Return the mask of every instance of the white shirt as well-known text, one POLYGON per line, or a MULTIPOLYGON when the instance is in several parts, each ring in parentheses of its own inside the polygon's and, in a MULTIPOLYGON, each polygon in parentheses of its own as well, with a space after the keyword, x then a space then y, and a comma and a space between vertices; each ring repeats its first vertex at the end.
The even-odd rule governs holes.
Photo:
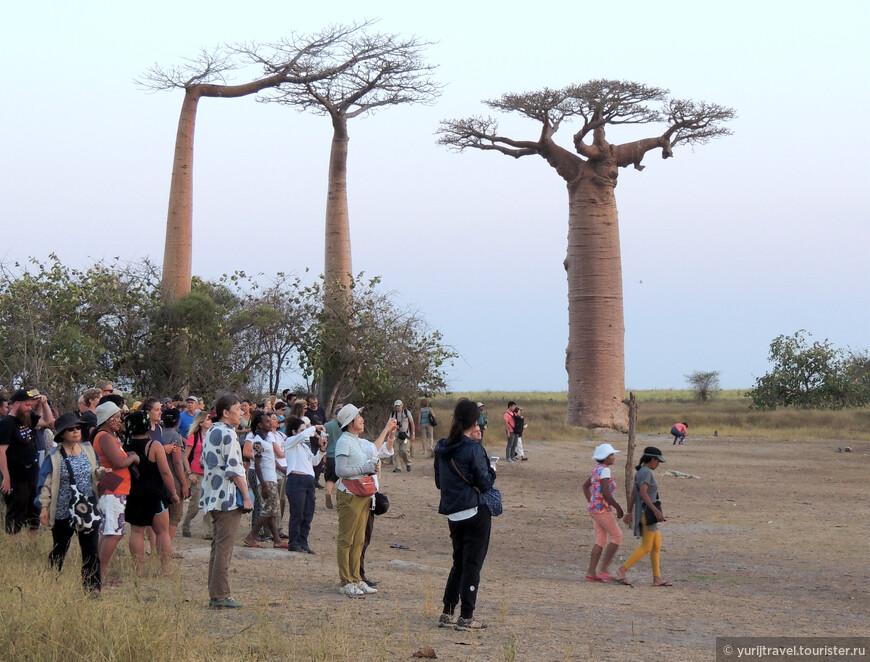
POLYGON ((315 427, 307 427, 297 434, 284 440, 284 448, 287 464, 287 473, 303 473, 314 477, 314 467, 319 464, 325 454, 324 450, 314 454, 311 449, 310 439, 318 433, 315 427))
MULTIPOLYGON (((286 436, 284 433, 279 430, 268 433, 267 438, 271 440, 275 444, 277 444, 278 448, 283 449, 286 436)), ((287 466, 287 462, 286 458, 277 457, 277 453, 275 459, 277 466, 286 470, 287 466)))
MULTIPOLYGON (((360 444, 363 450, 369 459, 377 458, 380 459, 385 459, 393 455, 395 451, 388 450, 386 441, 382 444, 380 450, 378 450, 373 442, 364 439, 360 439, 360 444)), ((376 487, 379 490, 378 474, 374 474, 374 479, 376 487)))
POLYGON ((260 454, 260 468, 263 480, 266 482, 277 482, 276 461, 276 457, 271 438, 268 434, 265 440, 258 436, 254 436, 252 432, 246 437, 246 441, 251 440, 255 457, 260 454))

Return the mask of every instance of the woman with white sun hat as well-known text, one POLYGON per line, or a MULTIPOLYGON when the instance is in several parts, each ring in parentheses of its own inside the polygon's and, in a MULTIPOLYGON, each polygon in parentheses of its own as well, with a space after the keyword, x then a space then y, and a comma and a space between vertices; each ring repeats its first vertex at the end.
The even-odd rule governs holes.
POLYGON ((598 464, 582 486, 588 505, 588 509, 594 523, 595 543, 592 548, 589 567, 586 576, 586 582, 600 582, 613 580, 613 576, 608 573, 609 566, 622 540, 622 534, 617 521, 623 517, 623 510, 613 497, 616 486, 610 468, 615 462, 615 454, 619 452, 611 444, 605 443, 596 447, 592 457, 598 464), (617 513, 614 519, 613 507, 617 513))

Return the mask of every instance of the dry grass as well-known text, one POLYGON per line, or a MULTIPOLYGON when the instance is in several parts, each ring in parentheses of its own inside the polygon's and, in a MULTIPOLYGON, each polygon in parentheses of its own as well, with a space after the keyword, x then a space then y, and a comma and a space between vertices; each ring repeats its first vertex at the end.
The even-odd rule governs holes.
MULTIPOLYGON (((754 411, 749 409, 750 401, 739 390, 723 391, 706 403, 698 402, 688 390, 653 390, 634 392, 638 402, 637 433, 654 434, 667 434, 675 421, 688 421, 691 436, 711 436, 716 432, 721 436, 746 436, 803 441, 832 439, 870 440, 870 411, 868 407, 835 411, 780 409, 772 411, 754 411)), ((501 419, 508 401, 514 400, 523 407, 529 431, 526 436, 543 441, 567 441, 593 438, 592 432, 571 427, 565 423, 566 392, 540 392, 516 393, 491 391, 450 394, 433 400, 433 405, 444 423, 438 433, 446 435, 450 409, 460 396, 486 403, 489 421, 488 434, 502 436, 504 431, 501 419)))
POLYGON ((0 535, 0 584, 3 588, 0 600, 0 641, 4 641, 4 659, 70 662, 74 660, 120 660, 147 659, 159 662, 178 659, 173 651, 181 650, 195 626, 187 605, 179 590, 170 584, 145 587, 139 584, 122 593, 107 593, 106 598, 96 601, 86 595, 80 586, 80 555, 75 541, 67 557, 64 572, 59 574, 48 568, 47 557, 51 540, 50 533, 43 531, 36 540, 23 535, 13 537, 0 535))
MULTIPOLYGON (((653 644, 658 659, 689 660, 708 658, 715 634, 849 634, 866 631, 868 621, 865 586, 868 579, 860 541, 866 541, 867 523, 853 515, 866 509, 867 444, 858 441, 852 454, 835 453, 842 440, 866 438, 868 410, 833 412, 751 412, 738 394, 703 405, 669 392, 639 392, 641 443, 668 443, 667 431, 674 420, 688 419, 694 436, 686 446, 666 451, 670 467, 702 476, 700 480, 661 479, 667 490, 669 517, 664 555, 667 575, 678 583, 673 594, 643 587, 648 571, 642 563, 633 572, 640 585, 635 591, 581 582, 592 539, 578 489, 577 472, 589 471, 591 447, 601 439, 624 445, 624 435, 573 430, 564 424, 565 393, 487 393, 464 394, 489 405, 492 435, 501 435, 500 417, 509 398, 522 403, 530 424, 527 440, 531 461, 500 470, 499 479, 509 507, 496 523, 482 583, 480 614, 491 626, 486 635, 470 636, 434 628, 449 560, 449 540, 437 504, 430 463, 415 459, 413 473, 385 474, 382 482, 393 503, 389 515, 378 520, 370 556, 381 594, 360 602, 338 596, 334 554, 335 512, 325 510, 320 492, 311 540, 319 556, 281 554, 254 557, 238 546, 231 571, 234 594, 247 606, 239 612, 213 611, 206 608, 207 543, 199 538, 177 540, 187 559, 176 562, 177 576, 162 579, 153 560, 143 581, 132 580, 132 567, 123 542, 111 569, 125 580, 96 601, 85 596, 79 582, 80 555, 75 540, 60 576, 46 567, 51 534, 43 530, 37 539, 0 535, 0 633, 5 661, 143 660, 311 660, 327 662, 410 659, 410 653, 426 645, 435 648, 441 660, 647 660, 653 644), (673 631, 642 632, 637 623, 675 613, 673 631), (403 541, 412 550, 399 553, 388 545, 403 541), (810 512, 794 520, 795 504, 810 512), (771 437, 774 443, 757 444, 758 437, 771 437), (832 430, 838 442, 807 443, 829 439, 832 430), (705 437, 718 429, 720 439, 705 437)), ((444 435, 457 393, 434 402, 444 435)), ((635 544, 629 536, 619 554, 628 554, 635 544)))

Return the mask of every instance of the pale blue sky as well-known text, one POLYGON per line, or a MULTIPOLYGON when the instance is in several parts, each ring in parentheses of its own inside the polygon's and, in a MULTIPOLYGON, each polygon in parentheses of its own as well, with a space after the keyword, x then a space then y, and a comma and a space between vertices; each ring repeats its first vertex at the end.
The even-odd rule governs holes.
MULTIPOLYGON (((841 346, 870 347, 864 267, 868 239, 868 80, 870 11, 866 2, 599 3, 333 2, 317 7, 275 2, 48 3, 7 7, 0 31, 3 127, 0 162, 0 217, 4 233, 0 259, 8 261, 54 253, 75 266, 112 256, 162 258, 170 171, 181 92, 145 94, 132 81, 154 62, 167 65, 224 41, 270 41, 294 30, 311 33, 330 23, 380 17, 379 29, 437 41, 428 54, 446 88, 435 107, 398 107, 350 123, 349 194, 354 270, 383 275, 385 285, 417 305, 462 355, 452 374, 454 389, 564 390, 567 323, 564 260, 568 201, 562 180, 537 156, 514 160, 494 153, 450 153, 435 143, 438 120, 487 112, 481 98, 602 78, 628 79, 668 88, 675 95, 734 106, 739 114, 732 136, 695 149, 680 148, 668 162, 651 152, 644 171, 622 170, 617 193, 622 241, 626 329, 626 385, 633 389, 683 387, 685 374, 697 369, 721 370, 723 387, 744 388, 767 370, 766 353, 772 337, 804 328, 841 346)), ((198 114, 194 179, 194 273, 210 279, 228 271, 322 271, 326 168, 331 130, 328 120, 245 99, 202 101, 198 114)), ((536 124, 504 116, 503 132, 519 138, 536 136, 536 124)), ((612 142, 661 133, 658 126, 641 132, 608 133, 612 142)), ((556 138, 570 147, 571 125, 556 138)))

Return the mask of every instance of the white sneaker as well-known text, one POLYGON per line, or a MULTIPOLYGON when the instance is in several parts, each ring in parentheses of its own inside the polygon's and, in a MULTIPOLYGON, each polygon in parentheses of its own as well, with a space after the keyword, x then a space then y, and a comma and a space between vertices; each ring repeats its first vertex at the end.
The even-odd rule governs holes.
POLYGON ((368 594, 374 594, 378 592, 376 588, 369 586, 365 581, 359 581, 356 585, 363 593, 368 594))
POLYGON ((357 584, 352 582, 345 585, 341 588, 339 592, 349 597, 360 597, 365 595, 364 591, 361 590, 357 584))

